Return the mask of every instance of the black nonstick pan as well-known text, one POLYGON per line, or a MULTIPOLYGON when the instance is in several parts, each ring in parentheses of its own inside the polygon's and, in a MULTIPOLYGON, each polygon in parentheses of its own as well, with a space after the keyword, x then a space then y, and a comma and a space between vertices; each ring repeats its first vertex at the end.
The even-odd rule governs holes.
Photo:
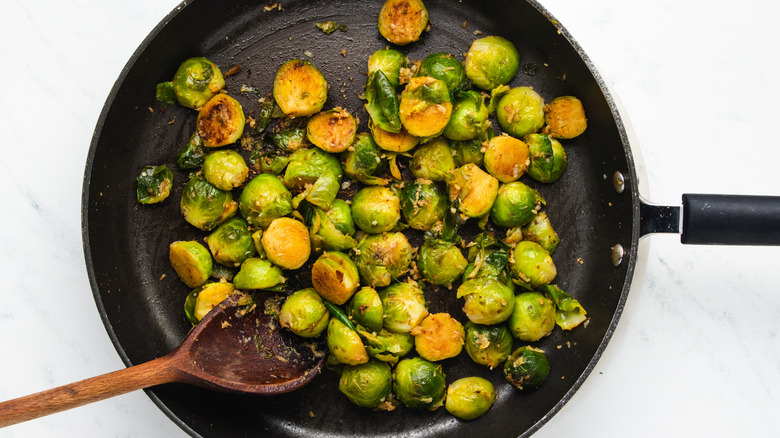
MULTIPOLYGON (((462 55, 478 32, 503 36, 513 41, 520 51, 523 68, 511 85, 531 85, 546 99, 565 94, 578 96, 585 105, 590 125, 584 135, 566 143, 570 166, 560 182, 539 187, 562 240, 555 258, 559 285, 581 301, 589 313, 589 325, 564 333, 559 330, 539 343, 553 364, 551 377, 539 391, 520 395, 503 382, 499 373, 474 366, 465 355, 445 363, 448 380, 476 374, 495 382, 500 396, 489 414, 470 422, 459 422, 442 409, 432 413, 399 409, 391 413, 367 411, 351 405, 336 389, 336 374, 326 372, 302 391, 268 398, 233 396, 180 385, 167 385, 149 391, 150 396, 174 421, 193 436, 516 436, 532 434, 568 401, 593 368, 617 324, 633 276, 640 235, 656 231, 679 231, 679 209, 653 207, 640 202, 635 167, 624 128, 613 102, 592 65, 564 29, 535 2, 462 1, 426 1, 433 24, 421 41, 403 49, 414 60, 439 51, 462 55)), ((267 92, 277 67, 288 59, 310 55, 332 84, 327 105, 361 109, 360 93, 365 82, 365 61, 372 52, 387 45, 375 29, 380 2, 359 1, 285 2, 281 11, 253 2, 218 3, 196 0, 171 14, 154 31, 129 62, 111 94, 101 116, 88 159, 84 191, 83 224, 87 265, 95 296, 108 331, 125 363, 134 364, 160 357, 178 345, 190 327, 183 314, 182 303, 189 290, 176 279, 166 262, 169 242, 202 237, 182 220, 177 206, 182 187, 178 184, 170 200, 156 206, 140 206, 134 199, 135 178, 142 165, 165 163, 175 170, 175 155, 195 127, 192 111, 177 107, 162 108, 153 95, 156 83, 169 79, 183 58, 205 55, 225 70, 238 65, 238 72, 229 78, 227 89, 251 110, 257 98, 237 91, 248 82, 267 92), (346 24, 349 30, 325 36, 314 24, 329 20, 346 24)), ((741 243, 778 243, 777 221, 762 222, 760 213, 756 222, 762 227, 744 226, 750 235, 736 235, 741 243)), ((685 241, 712 242, 709 232, 725 236, 718 227, 732 219, 704 217, 704 238, 687 230, 697 230, 696 216, 682 214, 685 221, 695 220, 683 233, 685 241)), ((744 201, 778 212, 774 199, 727 199, 744 222, 744 201)), ((690 196, 685 213, 711 210, 714 199, 690 196)), ((457 312, 455 301, 436 298, 430 303, 433 309, 457 312)), ((712 243, 734 243, 730 236, 712 243)), ((184 172, 174 176, 184 182, 184 172)))

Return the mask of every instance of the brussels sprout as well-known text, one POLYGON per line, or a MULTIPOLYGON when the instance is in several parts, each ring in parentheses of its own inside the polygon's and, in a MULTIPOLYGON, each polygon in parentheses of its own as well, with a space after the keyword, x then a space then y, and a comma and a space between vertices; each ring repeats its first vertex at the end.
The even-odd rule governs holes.
POLYGON ((381 71, 388 80, 394 89, 399 89, 400 83, 401 69, 408 67, 409 63, 407 57, 401 52, 397 50, 389 48, 376 50, 368 59, 368 72, 369 78, 374 72, 381 71))
POLYGON ((185 60, 179 67, 173 77, 173 90, 180 105, 190 108, 198 109, 211 99, 213 95, 221 90, 225 85, 224 78, 220 70, 214 63, 203 57, 195 57, 185 60))
POLYGON ((383 309, 381 300, 377 291, 370 287, 363 287, 355 293, 348 306, 349 316, 356 323, 371 331, 378 332, 382 329, 383 323, 383 309))
POLYGON ((514 351, 504 363, 503 373, 506 380, 516 388, 522 391, 536 389, 542 385, 550 373, 550 368, 549 363, 543 351, 539 349, 529 346, 523 346, 514 351))
POLYGON ((316 206, 327 210, 337 196, 343 174, 339 160, 333 155, 318 148, 296 150, 290 157, 284 176, 284 183, 288 188, 304 190, 292 201, 293 208, 297 206, 301 199, 305 199, 310 203, 316 206))
POLYGON ((280 267, 272 264, 269 260, 253 257, 244 260, 238 272, 233 278, 233 283, 236 288, 243 289, 259 289, 272 290, 277 289, 286 282, 280 267))
POLYGON ((288 329, 297 335, 302 337, 309 338, 317 337, 327 328, 330 315, 321 298, 315 290, 310 288, 300 290, 293 293, 287 298, 281 308, 279 315, 279 321, 281 326, 288 329))
POLYGON ((375 234, 392 230, 397 224, 401 217, 400 204, 400 199, 390 188, 378 186, 367 186, 360 190, 353 198, 351 207, 352 215, 355 224, 366 233, 375 234))
POLYGON ((428 316, 428 312, 423 291, 416 283, 411 280, 407 282, 395 283, 378 291, 382 302, 384 313, 384 327, 389 331, 396 333, 410 333, 415 327, 419 325, 426 316, 428 316))
POLYGON ((507 228, 522 226, 532 221, 535 216, 545 202, 539 193, 534 189, 519 181, 512 181, 499 187, 498 194, 491 209, 491 219, 495 225, 507 228))
POLYGON ((546 125, 544 132, 553 137, 566 139, 570 139, 578 136, 586 130, 587 126, 587 121, 582 103, 579 99, 573 96, 562 96, 554 99, 544 108, 546 125))
POLYGON ((570 330, 577 326, 586 320, 587 313, 580 303, 558 287, 554 285, 545 285, 544 289, 549 297, 555 302, 556 311, 555 320, 557 325, 564 330, 570 330))
POLYGON ((514 284, 506 273, 506 269, 509 258, 509 252, 510 246, 503 242, 495 239, 490 233, 484 232, 475 236, 474 240, 469 249, 468 258, 469 264, 464 271, 463 276, 463 282, 473 278, 488 277, 495 278, 508 286, 512 289, 514 284))
POLYGON ((510 268, 514 282, 527 288, 532 289, 549 283, 555 278, 557 271, 552 259, 547 251, 536 242, 528 241, 521 241, 513 248, 510 260, 510 268))
POLYGON ((449 92, 444 81, 430 77, 424 76, 412 78, 403 90, 400 100, 399 113, 402 124, 409 134, 417 137, 428 138, 441 134, 449 121, 452 113, 452 105, 449 92))
POLYGON ((481 137, 477 137, 467 141, 454 141, 450 142, 450 148, 452 152, 453 159, 456 167, 460 167, 466 164, 472 163, 480 167, 483 166, 484 154, 485 146, 482 144, 487 142, 481 137))
POLYGON ((487 366, 492 369, 505 361, 512 351, 513 336, 505 324, 491 325, 476 324, 470 321, 465 324, 465 349, 470 358, 476 363, 487 366))
POLYGON ((239 202, 241 213, 251 226, 267 227, 273 219, 285 216, 293 211, 291 201, 292 195, 279 178, 269 174, 260 174, 252 179, 244 188, 239 197, 239 202))
POLYGON ((399 361, 399 359, 409 353, 414 347, 414 336, 409 333, 393 333, 383 328, 377 332, 370 332, 358 328, 358 331, 364 341, 368 354, 375 359, 394 365, 399 361))
POLYGON ((415 348, 418 354, 423 358, 430 361, 438 361, 454 357, 461 353, 464 342, 465 333, 462 324, 447 313, 438 313, 428 315, 420 324, 412 329, 411 333, 415 338, 415 348))
POLYGON ((561 143, 557 140, 545 134, 530 133, 523 138, 528 147, 530 156, 530 164, 528 168, 528 175, 539 182, 549 183, 553 182, 560 178, 567 168, 568 162, 568 157, 561 143))
POLYGON ((453 56, 446 53, 434 53, 426 56, 421 63, 415 75, 416 77, 426 76, 441 80, 446 84, 448 91, 452 94, 468 88, 470 84, 466 76, 462 64, 453 56))
POLYGON ((515 300, 513 290, 497 279, 492 277, 480 277, 467 280, 458 287, 457 298, 465 298, 463 310, 470 321, 480 324, 496 324, 507 320, 513 311, 515 300))
POLYGON ((179 277, 188 287, 198 287, 204 284, 212 274, 213 264, 211 255, 205 247, 196 241, 177 241, 170 244, 169 249, 169 259, 172 266, 179 277))
POLYGON ((418 255, 418 270, 425 280, 433 284, 442 286, 451 284, 454 281, 462 274, 468 262, 456 245, 451 242, 437 239, 427 239, 420 248, 418 255))
POLYGON ((361 282, 370 287, 380 287, 389 285, 391 281, 398 278, 408 271, 411 262, 413 249, 402 232, 368 235, 361 241, 356 249, 355 261, 359 271, 361 282))
POLYGON ((180 203, 181 212, 187 222, 199 229, 209 231, 234 215, 238 209, 238 205, 233 199, 232 192, 221 190, 201 178, 193 177, 185 185, 180 203))
POLYGON ((355 227, 352 218, 350 205, 341 199, 336 199, 331 205, 329 210, 327 211, 315 207, 310 210, 308 214, 307 223, 309 225, 310 235, 313 248, 318 249, 340 251, 344 251, 355 247, 358 244, 352 236, 355 232, 355 227))
POLYGON ((182 148, 177 155, 176 162, 180 169, 196 169, 201 167, 208 152, 196 130, 191 136, 186 144, 182 148))
POLYGON ((547 215, 544 211, 540 211, 529 223, 522 228, 522 235, 525 240, 532 241, 540 244, 548 253, 553 254, 560 241, 559 237, 553 228, 547 215))
POLYGON ((137 179, 137 201, 144 204, 151 204, 160 202, 166 199, 169 195, 171 190, 173 179, 173 173, 164 165, 159 166, 144 166, 141 171, 137 179))
POLYGON ((202 320, 213 308, 232 295, 235 291, 233 284, 225 282, 217 282, 215 283, 207 283, 203 285, 197 293, 193 314, 194 318, 198 321, 202 320))
POLYGON ((249 174, 249 168, 241 155, 236 151, 229 149, 225 149, 208 154, 203 162, 203 177, 220 190, 231 190, 243 184, 249 174))
POLYGON ((494 202, 497 196, 499 183, 497 179, 484 171, 474 164, 470 163, 457 169, 454 174, 454 178, 448 184, 450 201, 454 203, 460 212, 469 217, 480 217, 488 213, 494 202))
POLYGON ((519 53, 511 42, 499 36, 488 36, 476 40, 472 43, 465 57, 464 66, 467 78, 471 80, 473 84, 482 89, 489 91, 500 85, 508 84, 513 79, 519 68, 519 53))
POLYGON ((206 238, 206 241, 212 254, 217 262, 226 266, 238 267, 242 262, 256 253, 248 224, 244 219, 234 217, 223 223, 206 238))
POLYGON ((520 178, 526 171, 530 163, 529 156, 529 148, 523 141, 507 135, 503 135, 492 138, 488 143, 484 155, 484 165, 486 170, 493 176, 500 181, 505 183, 514 181, 520 178))
POLYGON ((436 364, 419 357, 413 357, 399 361, 392 374, 394 392, 400 401, 406 406, 413 409, 420 409, 435 410, 443 404, 446 393, 446 376, 441 365, 436 364))
POLYGON ((290 117, 309 116, 320 111, 327 99, 328 85, 326 80, 321 71, 309 61, 304 59, 293 59, 284 63, 277 71, 273 85, 273 95, 278 105, 283 112, 290 117))
POLYGON ((294 219, 286 217, 273 219, 262 235, 261 241, 268 260, 284 269, 298 269, 308 260, 311 250, 309 231, 303 223, 294 219))
POLYGON ((515 337, 523 341, 530 342, 535 342, 551 333, 555 325, 555 307, 552 300, 537 292, 526 292, 515 296, 514 309, 507 323, 510 330, 515 337))
POLYGON ((327 152, 334 153, 344 152, 354 141, 357 131, 357 121, 348 111, 340 107, 331 110, 318 113, 311 117, 308 121, 306 130, 308 139, 311 143, 327 152))
POLYGON ((455 167, 452 151, 449 147, 446 139, 442 137, 437 137, 422 145, 416 148, 410 161, 409 168, 412 174, 416 178, 422 178, 437 182, 443 182, 450 176, 455 167))
POLYGON ((350 365, 355 365, 368 362, 369 358, 364 345, 360 337, 357 332, 353 330, 336 318, 331 318, 328 324, 327 331, 327 343, 329 351, 335 360, 340 363, 350 365))
POLYGON ((428 12, 425 6, 421 0, 386 0, 380 11, 378 21, 378 28, 381 35, 391 43, 399 45, 405 45, 417 41, 422 33, 428 25, 428 12))
POLYGON ((337 251, 325 252, 313 263, 311 274, 312 282, 313 286, 322 297, 338 305, 344 304, 352 296, 359 285, 359 275, 357 267, 353 261, 345 254, 337 251))
POLYGON ((350 177, 368 185, 386 185, 389 180, 376 176, 386 169, 388 163, 383 158, 383 154, 382 150, 376 143, 370 133, 364 132, 357 134, 355 141, 350 149, 343 155, 343 171, 350 177))
POLYGON ((442 221, 447 211, 448 205, 447 195, 439 186, 430 181, 418 179, 405 185, 401 193, 401 210, 405 221, 411 228, 424 231, 432 228, 438 223, 442 221))
POLYGON ((496 396, 496 392, 491 382, 481 377, 465 377, 452 382, 448 387, 446 396, 445 409, 454 416, 462 420, 471 420, 477 418, 487 412, 494 403, 496 396))
POLYGON ((401 122, 399 114, 399 101, 396 92, 397 83, 394 85, 385 75, 383 71, 380 70, 370 74, 366 85, 365 94, 366 103, 365 107, 370 117, 371 122, 380 128, 389 132, 398 133, 401 129, 401 122))
POLYGON ((392 387, 391 381, 392 375, 391 368, 387 363, 371 359, 368 363, 346 366, 342 369, 338 387, 341 392, 353 403, 359 406, 369 408, 376 408, 386 401, 392 387))
POLYGON ((402 126, 400 131, 396 133, 385 130, 375 124, 373 120, 369 120, 369 128, 375 142, 382 149, 391 152, 401 153, 410 151, 412 149, 419 143, 420 139, 412 135, 402 126))
POLYGON ((198 114, 196 122, 196 129, 205 147, 219 147, 234 143, 239 140, 243 132, 245 121, 245 116, 242 107, 238 101, 226 94, 221 93, 214 96, 202 106, 198 114))
POLYGON ((444 136, 452 140, 463 141, 474 139, 486 130, 489 126, 489 112, 487 107, 484 103, 481 93, 474 91, 464 91, 456 94, 452 114, 450 119, 443 132, 444 136))
POLYGON ((527 134, 541 129, 544 125, 544 100, 539 94, 529 87, 516 87, 511 89, 498 100, 496 113, 496 117, 502 130, 515 137, 521 138, 527 134))

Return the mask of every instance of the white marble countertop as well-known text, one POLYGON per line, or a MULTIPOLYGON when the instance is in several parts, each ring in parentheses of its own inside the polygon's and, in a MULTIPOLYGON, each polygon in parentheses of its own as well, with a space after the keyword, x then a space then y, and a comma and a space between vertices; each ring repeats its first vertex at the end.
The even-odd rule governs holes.
MULTIPOLYGON (((177 5, 176 0, 94 1, 12 0, 5 3, 0 17, 3 69, 0 97, 0 188, 5 211, 0 218, 0 400, 6 400, 124 367, 103 328, 87 279, 81 241, 81 189, 85 161, 95 123, 111 87, 133 51, 160 20, 177 5)), ((536 436, 542 437, 769 436, 776 435, 775 412, 780 403, 780 290, 774 277, 780 248, 682 246, 677 235, 654 235, 641 241, 647 255, 645 272, 638 272, 618 329, 596 369, 576 395, 536 436)), ((660 0, 629 2, 622 0, 547 0, 542 2, 565 26, 593 60, 630 118, 647 169, 642 194, 655 203, 679 205, 682 192, 780 195, 780 151, 773 128, 780 119, 780 53, 773 24, 780 19, 779 8, 763 0, 726 1, 660 0)), ((173 437, 186 435, 140 391, 0 430, 0 437, 173 437)))

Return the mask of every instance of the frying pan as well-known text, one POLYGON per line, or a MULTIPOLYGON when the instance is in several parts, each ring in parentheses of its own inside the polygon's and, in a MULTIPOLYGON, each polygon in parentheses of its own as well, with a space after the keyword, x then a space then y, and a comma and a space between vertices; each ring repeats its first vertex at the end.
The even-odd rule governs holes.
MULTIPOLYGON (((548 201, 547 209, 563 239, 555 258, 559 273, 558 284, 581 301, 589 311, 590 324, 565 334, 559 330, 538 344, 547 351, 554 370, 542 390, 522 395, 503 385, 499 374, 472 365, 464 356, 444 363, 449 381, 474 373, 490 379, 499 389, 499 397, 490 414, 471 422, 459 422, 441 409, 433 413, 400 409, 391 413, 372 413, 352 406, 335 389, 336 375, 327 372, 303 391, 272 398, 235 397, 179 385, 167 385, 148 392, 152 398, 183 429, 194 436, 249 436, 260 432, 291 436, 469 436, 479 433, 495 436, 530 435, 564 405, 589 374, 614 330, 626 298, 636 262, 636 250, 640 234, 657 230, 639 219, 655 210, 640 202, 633 160, 624 128, 610 96, 592 65, 565 31, 537 4, 528 2, 427 2, 434 25, 422 41, 405 49, 413 60, 436 51, 463 54, 474 37, 473 30, 505 36, 519 47, 525 71, 511 85, 531 85, 546 98, 571 93, 584 101, 590 124, 584 135, 566 144, 571 166, 559 183, 537 187, 548 201), (625 251, 620 264, 613 265, 613 249, 619 244, 625 251), (612 178, 618 171, 626 182, 622 192, 616 190, 612 178)), ((254 2, 235 2, 227 8, 198 0, 171 14, 160 24, 131 59, 111 93, 99 121, 87 163, 83 210, 85 254, 95 297, 109 334, 127 365, 160 357, 178 344, 189 327, 180 309, 187 292, 167 268, 167 244, 174 240, 199 238, 203 235, 182 222, 178 211, 179 183, 169 202, 141 207, 134 200, 135 177, 141 165, 166 162, 174 170, 173 157, 192 131, 195 122, 192 112, 175 106, 161 111, 154 99, 154 84, 169 79, 183 58, 205 54, 225 70, 240 64, 240 71, 228 80, 228 90, 250 109, 253 98, 238 93, 241 83, 251 83, 267 91, 276 68, 286 60, 310 52, 331 83, 329 105, 362 108, 358 95, 365 80, 364 67, 368 54, 386 45, 375 30, 378 2, 284 2, 284 11, 265 12, 254 2), (347 33, 321 34, 312 23, 329 19, 349 25, 347 33), (343 78, 349 74, 341 87, 330 78, 343 78)), ((434 297, 430 305, 434 311, 460 311, 454 303, 434 297)), ((676 221, 667 219, 661 229, 671 229, 676 221)))

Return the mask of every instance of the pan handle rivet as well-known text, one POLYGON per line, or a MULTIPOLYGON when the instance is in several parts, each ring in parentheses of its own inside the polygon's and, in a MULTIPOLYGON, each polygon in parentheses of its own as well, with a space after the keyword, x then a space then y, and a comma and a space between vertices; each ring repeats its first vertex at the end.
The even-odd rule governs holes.
POLYGON ((613 175, 612 181, 615 189, 618 194, 622 194, 624 192, 625 188, 625 179, 623 175, 620 171, 616 171, 613 175))
POLYGON ((621 244, 615 244, 611 249, 611 258, 612 264, 616 267, 620 266, 623 260, 625 253, 624 249, 621 244))

